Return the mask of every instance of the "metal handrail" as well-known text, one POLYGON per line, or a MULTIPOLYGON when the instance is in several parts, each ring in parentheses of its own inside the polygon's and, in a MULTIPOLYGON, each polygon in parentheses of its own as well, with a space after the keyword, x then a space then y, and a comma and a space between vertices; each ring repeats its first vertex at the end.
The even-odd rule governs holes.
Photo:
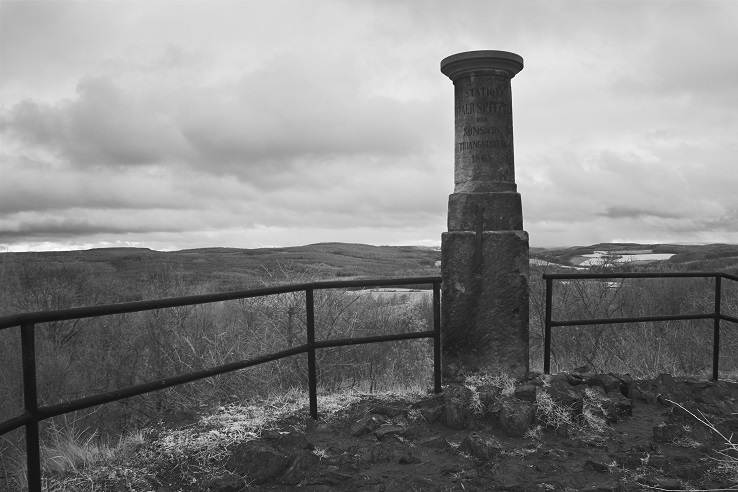
POLYGON ((680 320, 713 319, 713 358, 712 379, 717 382, 719 374, 720 321, 723 320, 738 323, 738 317, 728 315, 721 312, 722 287, 722 278, 738 282, 738 277, 722 272, 643 272, 619 273, 545 273, 541 276, 546 281, 544 335, 544 374, 550 374, 551 338, 551 328, 555 326, 575 326, 640 322, 650 322, 680 320), (674 315, 584 319, 556 321, 552 319, 552 302, 553 280, 578 280, 634 278, 715 278, 714 310, 709 313, 674 315))
POLYGON ((39 421, 57 416, 130 397, 190 382, 304 353, 308 355, 308 385, 310 416, 317 421, 317 378, 315 349, 352 345, 423 338, 434 338, 434 392, 441 393, 441 345, 440 294, 441 276, 388 279, 379 279, 313 282, 239 291, 131 302, 17 314, 0 318, 0 330, 20 326, 21 334, 24 399, 24 413, 0 423, 0 436, 25 425, 28 486, 30 492, 41 492, 39 421), (218 366, 51 405, 39 406, 37 394, 35 339, 35 325, 39 323, 104 316, 257 297, 303 291, 306 295, 306 344, 250 359, 232 362, 218 366), (386 335, 330 340, 315 340, 314 291, 325 289, 411 285, 433 284, 433 330, 386 335))

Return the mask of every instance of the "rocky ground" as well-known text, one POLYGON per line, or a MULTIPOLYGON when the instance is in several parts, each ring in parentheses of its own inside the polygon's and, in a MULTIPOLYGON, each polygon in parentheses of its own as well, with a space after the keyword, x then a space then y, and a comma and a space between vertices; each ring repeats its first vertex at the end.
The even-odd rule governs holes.
MULTIPOLYGON (((316 424, 302 412, 284 416, 258 432, 246 431, 205 457, 201 452, 184 453, 185 459, 163 459, 165 447, 150 448, 145 478, 135 479, 135 472, 108 471, 94 490, 153 490, 157 492, 193 491, 234 492, 243 490, 370 491, 436 491, 467 490, 552 491, 738 490, 738 448, 738 410, 738 383, 677 380, 666 374, 652 380, 632 381, 628 377, 584 372, 574 372, 547 377, 536 376, 521 385, 502 378, 469 378, 462 384, 447 385, 443 394, 417 398, 360 397, 347 407, 323 416, 316 424)), ((210 436, 215 441, 223 431, 210 420, 199 421, 199 436, 210 436)), ((137 467, 135 457, 128 465, 137 467)))

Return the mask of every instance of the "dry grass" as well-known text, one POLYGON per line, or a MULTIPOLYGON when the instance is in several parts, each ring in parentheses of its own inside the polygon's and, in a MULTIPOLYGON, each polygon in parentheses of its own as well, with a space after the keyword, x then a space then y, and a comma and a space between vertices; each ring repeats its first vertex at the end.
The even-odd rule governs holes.
POLYGON ((572 414, 571 409, 558 403, 545 391, 538 391, 536 395, 536 414, 537 420, 543 424, 546 428, 558 429, 563 427, 567 428, 573 424, 572 414))
POLYGON ((509 397, 515 393, 516 381, 503 371, 494 376, 484 372, 464 377, 464 386, 470 390, 471 394, 469 404, 469 409, 476 414, 482 414, 484 411, 484 406, 481 400, 481 396, 478 390, 479 386, 491 386, 500 389, 500 395, 509 397))
POLYGON ((500 389, 503 396, 511 396, 514 394, 516 385, 516 380, 508 375, 506 372, 503 371, 496 375, 492 375, 483 372, 465 377, 464 386, 473 390, 480 386, 492 386, 500 389))
POLYGON ((538 391, 536 397, 536 419, 547 428, 557 430, 563 427, 570 434, 588 442, 601 442, 610 429, 605 417, 606 413, 603 405, 605 401, 604 395, 591 388, 586 388, 584 392, 582 414, 574 419, 572 409, 557 402, 545 391, 538 391))

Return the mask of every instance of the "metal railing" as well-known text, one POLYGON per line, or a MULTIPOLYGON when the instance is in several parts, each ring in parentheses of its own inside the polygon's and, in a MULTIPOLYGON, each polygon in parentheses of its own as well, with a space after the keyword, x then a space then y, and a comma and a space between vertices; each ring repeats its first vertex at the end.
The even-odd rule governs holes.
POLYGON ((544 348, 544 374, 550 374, 551 338, 551 328, 557 326, 576 326, 606 324, 684 320, 713 319, 713 353, 712 376, 713 381, 718 381, 719 371, 720 321, 724 320, 738 323, 738 317, 731 316, 721 312, 722 286, 722 278, 738 281, 738 277, 720 272, 661 272, 659 273, 572 273, 542 274, 546 282, 545 305, 544 348), (706 278, 715 278, 714 307, 711 313, 650 316, 585 319, 553 321, 552 316, 553 280, 573 280, 647 278, 674 278, 677 277, 706 278))
POLYGON ((329 281, 306 283, 239 291, 94 306, 19 314, 0 318, 0 330, 20 326, 21 339, 24 401, 24 413, 0 423, 0 436, 25 425, 27 469, 29 491, 41 492, 41 483, 39 422, 60 415, 226 373, 307 352, 308 366, 308 383, 310 415, 314 419, 318 419, 317 400, 316 349, 381 342, 425 338, 434 338, 434 392, 441 392, 441 352, 440 293, 441 277, 416 277, 412 278, 345 281, 329 281), (306 344, 250 359, 233 362, 214 367, 51 405, 39 406, 37 395, 35 336, 35 325, 39 323, 104 316, 281 294, 305 291, 306 303, 306 344), (345 339, 315 340, 314 291, 324 289, 433 284, 433 330, 345 339))

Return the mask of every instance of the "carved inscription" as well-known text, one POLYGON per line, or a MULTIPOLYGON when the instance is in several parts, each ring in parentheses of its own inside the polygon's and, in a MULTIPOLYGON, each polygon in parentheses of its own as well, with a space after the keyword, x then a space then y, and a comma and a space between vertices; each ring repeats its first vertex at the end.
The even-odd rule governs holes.
POLYGON ((499 114, 512 115, 512 108, 511 104, 500 102, 480 102, 478 103, 469 103, 456 105, 456 116, 464 116, 472 114, 499 114))
POLYGON ((457 183, 477 181, 482 182, 491 182, 514 181, 512 157, 512 117, 511 93, 508 81, 496 76, 486 76, 476 75, 455 82, 455 111, 456 127, 455 158, 458 166, 457 183))
POLYGON ((503 140, 472 140, 458 143, 456 147, 456 152, 461 152, 466 150, 489 149, 504 149, 508 147, 507 143, 503 140))
MULTIPOLYGON (((493 86, 485 86, 481 87, 474 87, 464 90, 464 98, 475 97, 491 97, 499 99, 504 97, 503 91, 499 87, 493 86)), ((470 79, 467 83, 468 84, 472 83, 470 79)))
POLYGON ((462 130, 466 136, 483 135, 507 135, 507 132, 503 131, 503 129, 498 126, 467 126, 462 130))

